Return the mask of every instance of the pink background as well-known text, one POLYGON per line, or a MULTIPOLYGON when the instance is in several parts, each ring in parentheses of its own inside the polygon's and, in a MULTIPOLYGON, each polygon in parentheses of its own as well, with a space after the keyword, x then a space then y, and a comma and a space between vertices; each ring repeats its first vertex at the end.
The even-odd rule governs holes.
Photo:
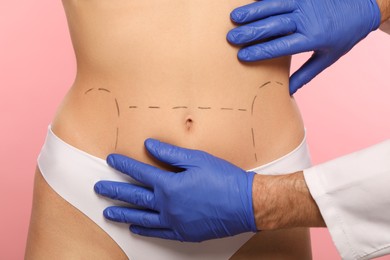
MULTIPOLYGON (((60 1, 47 0, 35 1, 20 0, 16 1, 0 1, 0 117, 1 121, 0 134, 0 157, 2 168, 0 186, 0 259, 23 259, 32 199, 33 176, 37 156, 44 139, 46 128, 53 117, 57 106, 71 84, 75 73, 75 63, 65 18, 60 1)), ((373 144, 390 137, 389 103, 390 91, 386 73, 390 73, 390 37, 381 32, 375 32, 335 65, 319 76, 301 91, 296 96, 303 114, 308 132, 308 138, 314 162, 319 163, 373 144)), ((327 231, 323 229, 312 229, 314 259, 340 259, 327 231)), ((309 56, 305 54, 294 58, 293 69, 297 68, 309 56)))

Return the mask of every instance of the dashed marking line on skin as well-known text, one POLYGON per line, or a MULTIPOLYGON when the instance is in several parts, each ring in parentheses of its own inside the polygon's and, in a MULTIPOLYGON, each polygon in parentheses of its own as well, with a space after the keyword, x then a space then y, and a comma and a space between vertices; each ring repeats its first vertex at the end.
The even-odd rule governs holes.
MULTIPOLYGON (((242 108, 237 109, 233 108, 221 107, 220 110, 233 111, 235 110, 243 112, 247 112, 249 110, 242 108)), ((190 107, 186 106, 175 106, 170 109, 187 109, 190 107)), ((158 106, 149 106, 146 108, 155 109, 163 109, 162 107, 158 106)), ((212 107, 196 107, 199 109, 203 109, 205 110, 212 109, 212 107)), ((127 108, 132 109, 136 109, 140 107, 136 106, 130 106, 127 108)))
MULTIPOLYGON (((246 112, 249 110, 247 109, 241 108, 237 109, 228 107, 221 107, 220 110, 231 111, 235 111, 246 112)), ((189 107, 187 106, 175 106, 170 109, 189 109, 189 107)), ((162 107, 158 106, 149 106, 146 108, 153 109, 163 109, 162 107)), ((209 110, 213 108, 211 107, 196 107, 199 109, 205 110, 209 110)), ((127 108, 132 109, 136 109, 141 107, 138 106, 130 106, 127 108)))
POLYGON ((117 127, 116 132, 116 137, 115 146, 115 150, 117 150, 119 135, 119 127, 117 127))
POLYGON ((270 84, 271 84, 270 80, 269 82, 267 82, 260 86, 259 89, 260 89, 270 84))
POLYGON ((99 91, 104 91, 110 93, 111 93, 111 91, 107 89, 103 88, 98 88, 99 91))
POLYGON ((254 130, 252 126, 251 130, 252 134, 252 138, 253 146, 255 151, 254 154, 255 159, 256 163, 258 161, 257 158, 256 148, 255 139, 254 130))
MULTIPOLYGON (((218 108, 221 110, 228 111, 233 111, 246 112, 249 110, 247 109, 241 108, 223 107, 218 108)), ((255 150, 254 155, 256 162, 258 161, 256 150, 255 135, 255 131, 253 127, 251 129, 252 139, 254 150, 255 150)), ((116 151, 118 146, 119 140, 119 126, 118 128, 117 126, 116 131, 115 149, 116 151)), ((252 101, 251 112, 252 117, 254 114, 254 108, 256 100, 258 96, 259 95, 255 95, 252 101)), ((117 98, 114 98, 116 106, 118 119, 120 118, 120 107, 117 98)), ((210 110, 213 108, 209 106, 199 106, 196 108, 203 110, 210 110)), ((189 109, 189 107, 187 106, 175 106, 170 109, 189 109)), ((112 92, 108 89, 104 88, 100 88, 96 89, 99 91, 103 91, 108 93, 112 92)), ((260 89, 272 83, 273 82, 269 81, 260 86, 258 89, 260 89)), ((159 106, 149 106, 146 108, 153 109, 163 109, 159 106)), ((84 94, 87 94, 95 89, 96 88, 91 88, 84 92, 84 94)), ((136 106, 132 105, 133 106, 129 106, 129 109, 138 109, 139 107, 140 106, 136 106)), ((284 84, 281 82, 275 81, 276 84, 283 86, 284 84)))
MULTIPOLYGON (((115 144, 114 147, 116 151, 118 146, 119 140, 119 128, 117 125, 116 130, 115 144)), ((120 108, 118 100, 114 96, 114 100, 116 105, 117 115, 118 119, 120 119, 120 108)), ((97 88, 98 91, 106 92, 112 94, 110 90, 105 88, 97 88)), ((84 92, 84 94, 87 94, 95 89, 96 88, 91 88, 84 92)))
POLYGON ((115 98, 115 100, 117 111, 118 119, 120 116, 120 110, 117 98, 115 98))
MULTIPOLYGON (((255 137, 254 129, 253 127, 251 128, 252 140, 254 152, 255 161, 257 162, 258 161, 257 158, 256 148, 255 137)), ((253 115, 253 107, 254 103, 253 101, 252 108, 252 117, 253 115)), ((256 96, 254 100, 255 101, 257 96, 256 96)))
MULTIPOLYGON (((115 151, 117 150, 119 139, 119 126, 117 126, 116 132, 115 147, 115 151)), ((120 118, 120 110, 119 103, 117 99, 118 98, 115 98, 115 102, 117 111, 118 121, 120 118)))
POLYGON ((95 88, 91 88, 86 91, 85 92, 84 94, 87 94, 95 88))
POLYGON ((251 115, 253 115, 254 109, 254 105, 257 98, 257 95, 256 95, 253 100, 252 102, 251 111, 251 115))
MULTIPOLYGON (((258 160, 256 150, 255 135, 255 131, 253 127, 251 128, 252 138, 252 139, 254 151, 254 156, 257 163, 258 160)), ((251 112, 252 117, 254 114, 254 107, 256 100, 258 96, 257 94, 253 99, 252 103, 251 112)), ((259 86, 258 90, 262 89, 262 88, 271 84, 273 83, 271 81, 267 81, 269 82, 266 82, 260 86, 259 86)), ((281 82, 275 81, 276 84, 283 86, 283 83, 281 82)))

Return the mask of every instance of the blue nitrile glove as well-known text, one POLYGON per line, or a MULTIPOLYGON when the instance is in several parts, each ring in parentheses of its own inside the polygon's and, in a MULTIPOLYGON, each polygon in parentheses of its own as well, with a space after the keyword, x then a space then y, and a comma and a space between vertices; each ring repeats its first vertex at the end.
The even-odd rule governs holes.
POLYGON ((165 163, 183 169, 178 173, 166 171, 121 155, 111 154, 107 159, 109 165, 126 174, 145 185, 145 187, 138 186, 133 184, 104 181, 97 182, 94 189, 98 194, 139 206, 146 209, 138 209, 114 206, 106 208, 103 215, 110 220, 132 224, 130 230, 134 233, 141 235, 181 241, 198 242, 210 239, 226 237, 249 231, 257 232, 252 205, 252 187, 254 172, 247 172, 235 166, 228 162, 201 151, 186 149, 160 142, 153 139, 147 139, 144 144, 152 156, 165 163))
POLYGON ((238 24, 245 24, 230 31, 227 36, 228 41, 237 45, 251 45, 240 50, 238 56, 241 61, 256 61, 309 51, 314 51, 312 57, 297 71, 290 77, 290 94, 294 93, 301 87, 345 54, 356 44, 371 32, 379 27, 381 19, 380 10, 375 0, 263 0, 235 9, 231 14, 231 19, 238 24), (258 42, 269 38, 270 40, 260 43, 258 42))

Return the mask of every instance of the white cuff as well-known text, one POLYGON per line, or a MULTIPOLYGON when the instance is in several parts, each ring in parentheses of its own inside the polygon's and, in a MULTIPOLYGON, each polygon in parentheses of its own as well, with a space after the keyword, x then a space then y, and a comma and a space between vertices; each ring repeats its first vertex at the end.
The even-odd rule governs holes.
POLYGON ((331 161, 311 168, 304 171, 304 176, 310 191, 317 204, 326 223, 333 240, 340 254, 343 259, 369 259, 390 253, 390 140, 369 148, 331 161))

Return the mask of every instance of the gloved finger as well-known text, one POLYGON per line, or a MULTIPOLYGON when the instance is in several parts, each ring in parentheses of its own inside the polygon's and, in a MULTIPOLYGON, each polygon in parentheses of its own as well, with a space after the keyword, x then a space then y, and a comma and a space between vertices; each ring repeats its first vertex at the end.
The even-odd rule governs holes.
POLYGON ((125 156, 117 154, 110 154, 107 158, 107 162, 110 166, 123 173, 148 186, 153 187, 160 179, 162 175, 168 175, 173 173, 165 171, 153 166, 146 164, 125 156))
POLYGON ((227 35, 227 39, 230 43, 235 44, 245 44, 256 41, 276 36, 285 35, 292 32, 296 32, 296 25, 292 15, 281 15, 271 17, 258 21, 245 25, 238 27, 230 31, 227 35))
POLYGON ((246 61, 250 62, 253 61, 257 61, 285 56, 307 51, 311 50, 312 46, 308 42, 307 37, 297 33, 295 33, 290 35, 284 36, 277 39, 243 48, 238 52, 238 58, 242 61, 246 61))
POLYGON ((192 159, 199 151, 184 148, 176 146, 153 139, 147 139, 145 142, 145 146, 149 153, 158 160, 170 165, 182 168, 185 168, 190 165, 192 159))
POLYGON ((123 207, 113 206, 105 209, 103 212, 104 217, 112 221, 124 223, 129 223, 145 227, 152 228, 165 228, 167 227, 161 224, 160 218, 158 213, 154 211, 137 209, 123 207))
POLYGON ((237 23, 246 23, 265 18, 271 16, 291 12, 295 9, 295 1, 277 0, 264 0, 258 2, 252 3, 235 9, 230 13, 231 20, 237 23))
POLYGON ((177 235, 176 234, 176 233, 171 230, 167 229, 155 229, 147 228, 140 226, 135 225, 131 225, 130 227, 130 231, 135 234, 148 237, 154 237, 163 239, 184 241, 182 238, 177 235))
POLYGON ((107 181, 100 181, 95 184, 94 188, 97 193, 112 199, 121 201, 125 202, 141 207, 147 208, 152 210, 156 210, 156 206, 154 193, 148 189, 140 186, 127 183, 107 181))
POLYGON ((290 77, 290 95, 292 95, 301 87, 309 82, 316 76, 332 64, 338 60, 334 56, 327 53, 323 53, 315 52, 307 62, 290 77))

